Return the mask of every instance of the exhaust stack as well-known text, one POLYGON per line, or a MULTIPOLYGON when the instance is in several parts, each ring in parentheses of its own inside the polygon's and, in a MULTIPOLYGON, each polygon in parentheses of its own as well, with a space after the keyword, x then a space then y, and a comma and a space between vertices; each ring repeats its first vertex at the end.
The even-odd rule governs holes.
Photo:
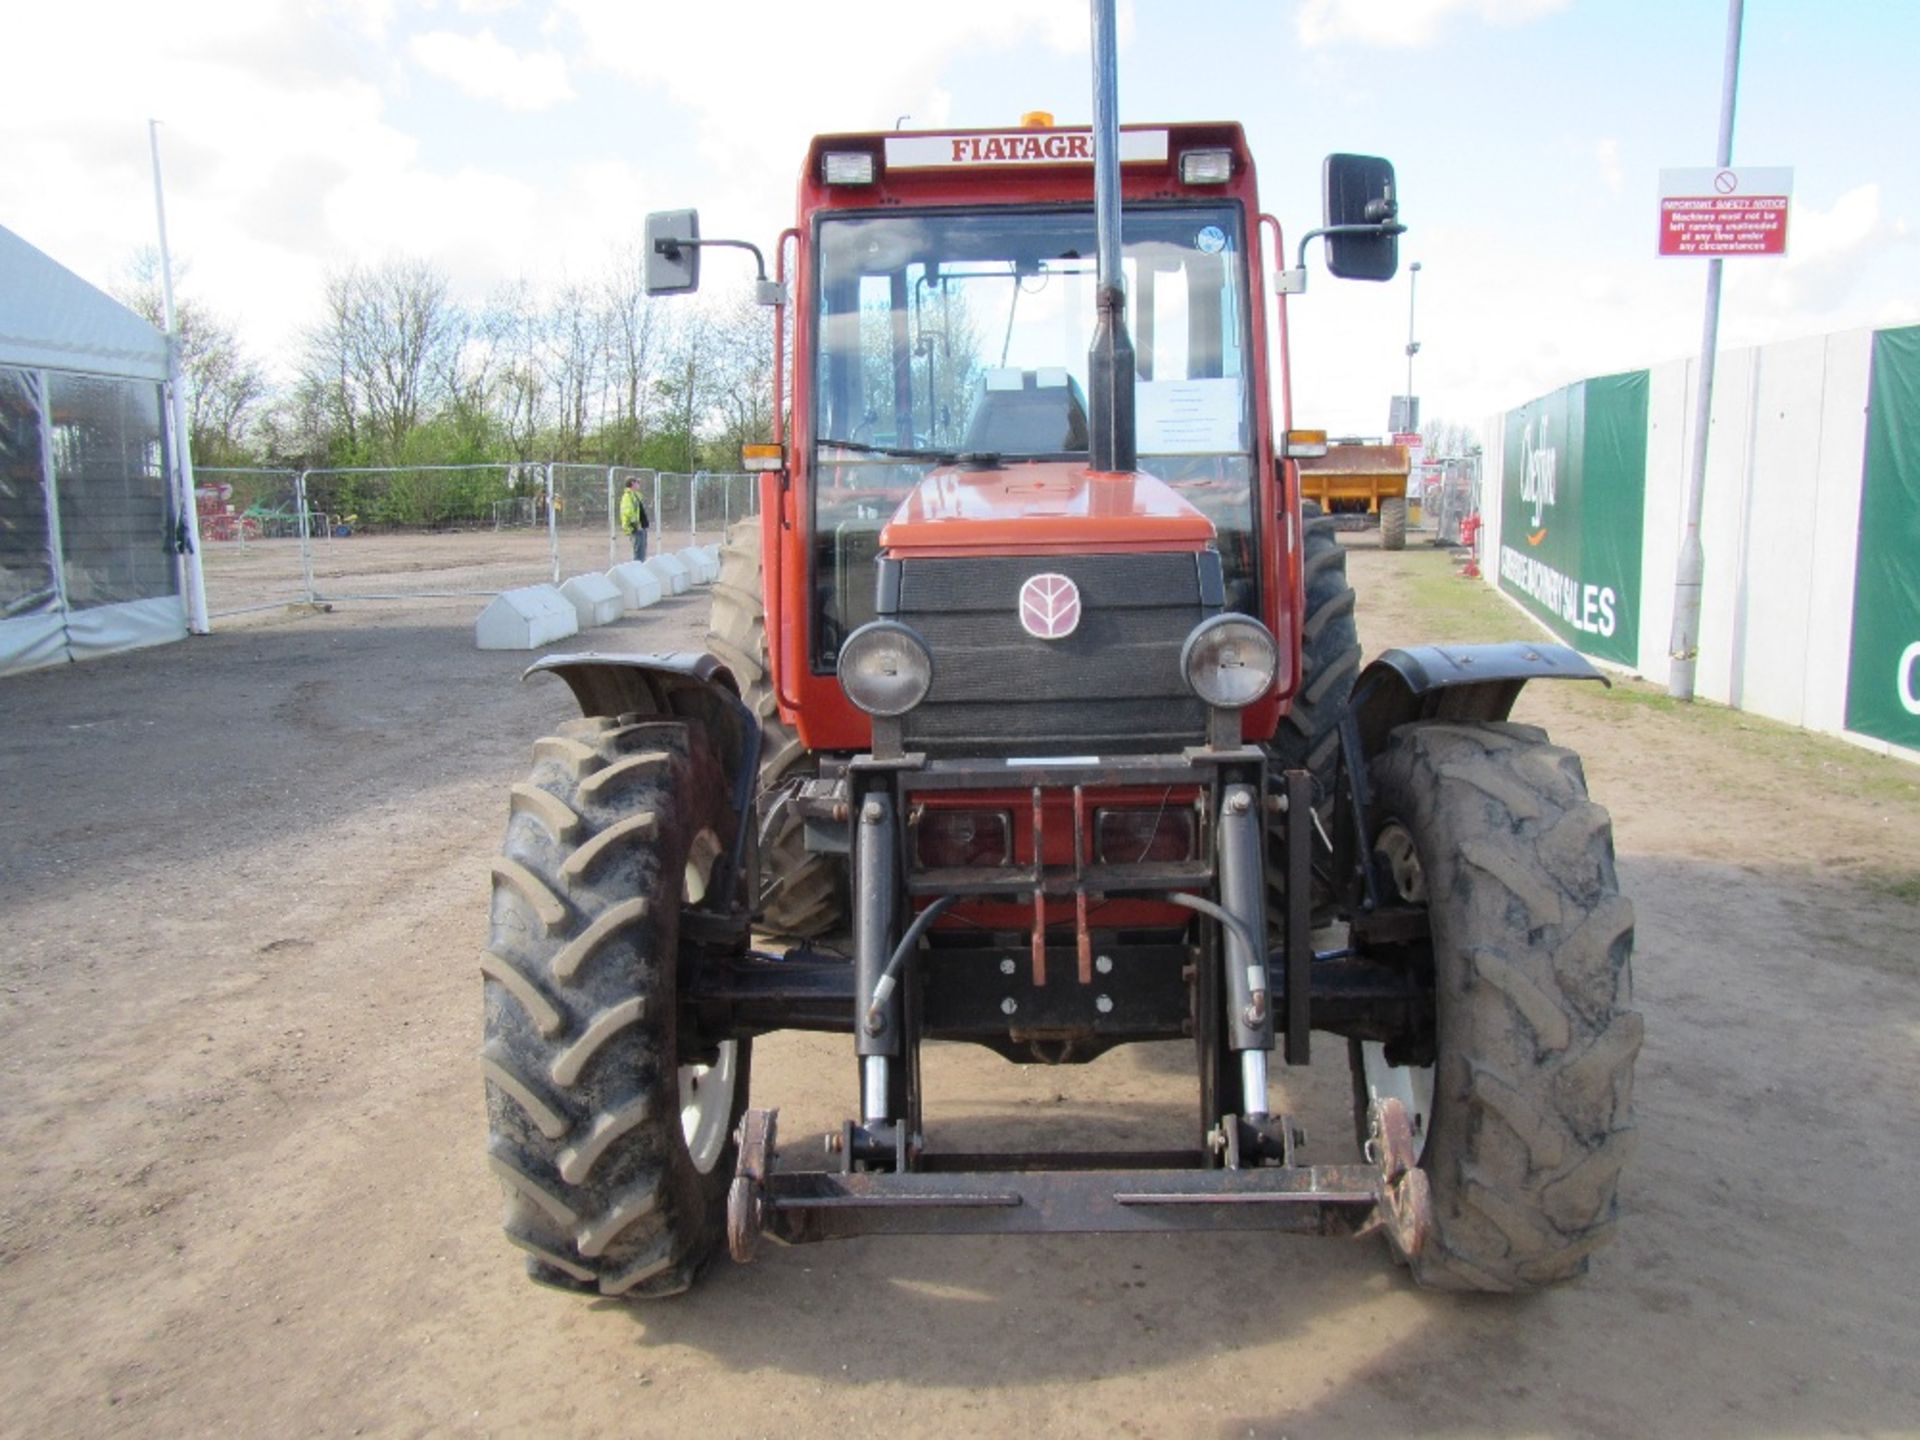
POLYGON ((1121 206, 1118 142, 1117 55, 1115 0, 1091 0, 1094 109, 1093 135, 1097 244, 1097 324, 1089 354, 1090 468, 1096 472, 1132 472, 1136 467, 1135 383, 1136 360, 1126 321, 1126 288, 1121 262, 1121 206))

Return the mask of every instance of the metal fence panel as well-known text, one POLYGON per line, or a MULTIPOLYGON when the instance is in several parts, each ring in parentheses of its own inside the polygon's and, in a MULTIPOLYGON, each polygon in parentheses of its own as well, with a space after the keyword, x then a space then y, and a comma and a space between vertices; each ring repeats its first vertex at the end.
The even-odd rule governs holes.
POLYGON ((310 599, 305 568, 303 534, 321 530, 323 521, 311 515, 303 503, 298 471, 280 469, 196 467, 196 514, 210 619, 279 608, 310 599))
POLYGON ((618 541, 618 488, 623 485, 625 472, 617 467, 574 463, 555 463, 549 466, 553 482, 555 526, 555 551, 563 578, 615 564, 622 557, 618 541))
POLYGON ((649 470, 586 464, 519 462, 456 466, 362 467, 306 470, 201 469, 199 520, 211 615, 226 617, 298 603, 481 596, 606 568, 631 553, 618 524, 619 496, 630 476, 639 478, 650 515, 650 550, 656 554, 719 539, 732 522, 757 512, 757 477, 739 473, 665 474, 649 470))
POLYGON ((550 467, 539 462, 477 465, 318 469, 303 473, 307 508, 324 519, 309 545, 312 598, 322 601, 425 598, 492 595, 509 588, 559 580, 558 529, 550 467))
POLYGON ((655 522, 654 548, 676 549, 689 544, 709 543, 723 537, 730 523, 758 513, 758 487, 755 476, 745 472, 703 472, 690 473, 660 473, 655 480, 658 501, 653 507, 655 522))

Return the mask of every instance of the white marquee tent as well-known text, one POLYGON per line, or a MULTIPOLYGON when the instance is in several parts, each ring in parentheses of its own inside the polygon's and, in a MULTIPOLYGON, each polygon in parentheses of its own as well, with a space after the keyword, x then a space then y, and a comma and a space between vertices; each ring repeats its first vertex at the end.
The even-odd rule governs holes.
POLYGON ((176 639, 186 636, 180 517, 166 426, 168 347, 165 337, 140 317, 0 226, 0 675, 176 639))

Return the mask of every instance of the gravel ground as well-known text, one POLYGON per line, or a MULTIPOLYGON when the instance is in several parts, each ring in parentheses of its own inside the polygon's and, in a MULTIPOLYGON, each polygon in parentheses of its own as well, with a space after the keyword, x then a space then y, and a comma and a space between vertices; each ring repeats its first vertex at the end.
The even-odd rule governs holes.
MULTIPOLYGON (((526 657, 472 649, 473 602, 274 617, 180 646, 0 681, 0 911, 10 938, 0 968, 0 1432, 9 1435, 843 1435, 851 1426, 911 1434, 1294 1436, 1908 1434, 1920 1419, 1920 1272, 1906 1222, 1920 1169, 1920 904, 1920 786, 1912 769, 1721 711, 1675 712, 1643 692, 1535 686, 1518 713, 1584 752, 1595 796, 1615 811, 1623 883, 1638 907, 1637 985, 1649 1032, 1638 1080, 1640 1151, 1624 1185, 1621 1237, 1584 1282, 1523 1301, 1417 1293, 1377 1245, 1243 1235, 868 1242, 765 1251, 753 1268, 721 1266, 688 1298, 644 1309, 532 1289, 498 1233, 475 1062, 489 859, 530 740, 566 711, 563 686, 514 680, 526 657)), ((1193 1107, 1187 1050, 1154 1046, 1059 1070, 1012 1067, 983 1051, 943 1048, 929 1057, 930 1123, 943 1138, 1048 1143, 1068 1116, 1155 1142, 1184 1143, 1193 1107)), ((1523 633, 1511 611, 1449 577, 1442 554, 1352 554, 1368 648, 1426 637, 1523 633)), ((755 1101, 781 1106, 783 1137, 825 1131, 853 1104, 853 1067, 842 1039, 783 1035, 756 1051, 755 1101)), ((1279 1074, 1317 1160, 1350 1158, 1343 1056, 1322 1044, 1313 1070, 1279 1074)), ((705 602, 690 597, 593 635, 594 648, 670 649, 701 637, 705 602)))

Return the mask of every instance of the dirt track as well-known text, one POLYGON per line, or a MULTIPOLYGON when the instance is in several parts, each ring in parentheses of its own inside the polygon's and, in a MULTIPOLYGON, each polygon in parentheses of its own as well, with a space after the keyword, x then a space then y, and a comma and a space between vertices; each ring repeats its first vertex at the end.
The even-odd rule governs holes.
MULTIPOLYGON (((1724 1435, 1907 1432, 1920 1425, 1920 1276, 1910 1218, 1920 1168, 1920 903, 1920 774, 1725 712, 1677 714, 1642 695, 1535 686, 1519 713, 1585 752, 1594 794, 1615 812, 1623 882, 1638 907, 1637 987, 1649 1034, 1638 1078, 1640 1153, 1624 1185, 1621 1239, 1584 1283, 1526 1301, 1420 1294, 1374 1245, 1251 1236, 863 1242, 768 1252, 749 1270, 722 1264, 691 1297, 651 1309, 581 1301, 527 1286, 495 1227, 500 1200, 482 1162, 482 1089, 475 1069, 487 863, 529 740, 565 708, 556 683, 514 684, 522 658, 471 649, 472 604, 341 612, 0 682, 0 907, 9 941, 0 973, 0 1434, 841 1435, 849 1432, 1267 1437, 1426 1434, 1724 1435)), ((1184 1143, 1192 1109, 1187 1051, 1165 1046, 1061 1070, 1017 1069, 979 1051, 930 1058, 930 1124, 942 1138, 1047 1139, 1069 1115, 1130 1136, 1184 1143)), ((1520 632, 1523 621, 1447 578, 1442 555, 1353 555, 1366 643, 1520 632)), ((786 1036, 756 1053, 755 1100, 779 1105, 788 1138, 836 1123, 854 1096, 844 1041, 786 1036)), ((1313 1071, 1283 1077, 1317 1159, 1348 1158, 1344 1056, 1324 1043, 1313 1071)), ((699 637, 704 603, 686 601, 594 636, 595 648, 669 649, 699 637)))

